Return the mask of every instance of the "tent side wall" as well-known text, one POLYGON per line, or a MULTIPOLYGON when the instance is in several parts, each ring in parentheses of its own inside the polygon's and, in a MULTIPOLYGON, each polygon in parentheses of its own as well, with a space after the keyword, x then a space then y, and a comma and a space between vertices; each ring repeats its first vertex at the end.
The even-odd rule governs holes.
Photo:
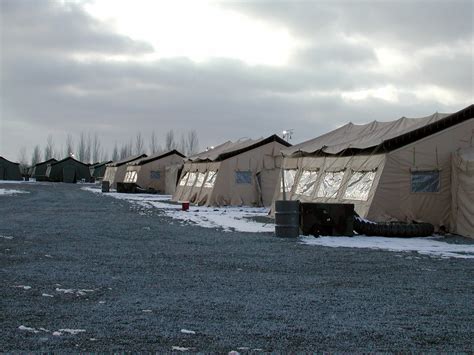
POLYGON ((103 181, 108 181, 110 185, 110 187, 115 186, 116 186, 115 181, 115 176, 117 171, 117 167, 107 166, 105 171, 103 181))
POLYGON ((110 187, 116 189, 117 185, 117 182, 124 182, 125 175, 127 170, 127 165, 125 164, 122 165, 114 168, 116 169, 115 172, 113 182, 110 182, 110 187))
POLYGON ((451 155, 456 149, 467 147, 472 143, 474 131, 474 119, 471 119, 391 152, 387 154, 387 161, 367 218, 377 221, 399 220, 404 221, 421 220, 431 223, 437 227, 444 226, 450 230, 451 194, 451 155), (431 179, 434 185, 428 186, 417 185, 420 178, 431 179))
POLYGON ((353 203, 356 211, 361 217, 366 217, 380 179, 385 163, 385 154, 376 154, 372 155, 358 155, 343 157, 332 156, 320 157, 284 157, 282 164, 282 168, 279 172, 278 182, 275 188, 273 202, 283 198, 282 181, 282 171, 285 176, 285 194, 287 200, 299 200, 303 202, 330 203, 353 203))
POLYGON ((127 167, 127 171, 137 171, 137 179, 136 184, 143 188, 152 188, 163 193, 167 191, 166 180, 166 167, 171 165, 182 164, 183 158, 176 154, 173 154, 160 159, 155 160, 151 162, 140 165, 131 165, 127 167))
POLYGON ((468 237, 474 238, 474 146, 465 150, 454 152, 452 156, 452 197, 451 226, 452 232, 468 237))
POLYGON ((224 160, 221 164, 214 188, 210 197, 207 202, 207 205, 235 205, 258 206, 270 206, 272 199, 274 189, 278 179, 281 151, 285 146, 277 142, 273 141, 266 144, 228 159, 224 160))

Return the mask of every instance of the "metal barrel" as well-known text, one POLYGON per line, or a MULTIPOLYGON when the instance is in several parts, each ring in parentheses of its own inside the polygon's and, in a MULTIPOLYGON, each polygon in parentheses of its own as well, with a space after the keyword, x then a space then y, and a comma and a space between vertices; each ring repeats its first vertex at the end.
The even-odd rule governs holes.
POLYGON ((300 220, 299 205, 300 205, 299 201, 277 200, 279 201, 275 201, 275 237, 293 238, 297 238, 299 235, 299 218, 300 220))
POLYGON ((102 181, 102 186, 101 184, 102 190, 102 192, 109 192, 110 190, 110 182, 108 181, 102 181))

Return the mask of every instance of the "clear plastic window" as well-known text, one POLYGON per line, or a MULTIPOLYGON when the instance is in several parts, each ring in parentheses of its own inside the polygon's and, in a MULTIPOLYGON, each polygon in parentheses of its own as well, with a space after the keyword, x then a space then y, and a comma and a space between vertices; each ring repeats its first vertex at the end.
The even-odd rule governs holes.
POLYGON ((197 172, 196 182, 194 186, 197 187, 201 187, 203 184, 205 180, 206 174, 204 173, 199 172, 198 174, 197 172))
POLYGON ((325 172, 319 188, 317 193, 317 197, 336 198, 338 192, 341 185, 344 174, 344 171, 337 172, 325 172))
POLYGON ((194 186, 194 184, 196 180, 197 177, 197 173, 193 172, 190 172, 189 175, 188 179, 186 183, 186 186, 194 186))
POLYGON ((362 171, 360 172, 354 172, 350 178, 344 195, 344 199, 354 200, 367 201, 376 173, 373 171, 362 171))
POLYGON ((131 182, 129 181, 130 179, 130 173, 132 172, 127 171, 124 178, 124 182, 131 182))
POLYGON ((235 174, 235 183, 238 184, 251 184, 252 180, 252 172, 250 171, 236 171, 235 174))
POLYGON ((186 172, 184 176, 181 179, 179 183, 179 186, 185 186, 186 184, 186 182, 189 176, 189 172, 186 172))
POLYGON ((433 171, 415 171, 411 173, 411 192, 439 192, 440 188, 440 177, 438 169, 433 171))
POLYGON ((159 180, 161 177, 161 175, 160 171, 150 171, 150 179, 155 180, 159 180))
POLYGON ((206 182, 205 180, 204 187, 207 188, 211 188, 214 186, 217 175, 217 171, 209 171, 207 177, 206 182))
POLYGON ((137 181, 137 173, 136 171, 132 171, 130 177, 130 182, 134 182, 133 183, 137 181))
POLYGON ((283 184, 285 187, 285 192, 290 192, 292 189, 295 182, 295 178, 297 173, 297 169, 286 169, 283 171, 284 177, 284 185, 282 180, 280 186, 280 191, 283 192, 283 184))
POLYGON ((316 186, 316 181, 318 176, 318 172, 317 171, 313 171, 303 170, 300 176, 298 183, 297 182, 295 193, 299 195, 310 196, 312 195, 316 186))

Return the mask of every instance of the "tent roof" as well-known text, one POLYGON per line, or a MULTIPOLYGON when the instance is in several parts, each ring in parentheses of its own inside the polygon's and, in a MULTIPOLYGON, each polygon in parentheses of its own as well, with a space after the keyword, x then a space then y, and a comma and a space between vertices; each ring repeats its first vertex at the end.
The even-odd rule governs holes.
POLYGON ((318 154, 335 154, 365 150, 371 149, 380 146, 382 151, 389 151, 400 147, 435 133, 473 117, 473 105, 471 105, 453 114, 436 113, 429 116, 418 118, 409 118, 403 117, 395 121, 383 122, 374 121, 368 124, 356 125, 351 122, 330 132, 281 151, 286 156, 300 156, 318 154))
POLYGON ((92 165, 89 167, 97 168, 102 166, 108 164, 112 163, 112 161, 105 161, 103 162, 98 162, 94 164, 90 164, 92 165))
POLYGON ((138 154, 140 155, 136 155, 130 156, 124 159, 107 164, 105 165, 112 167, 118 167, 133 161, 142 158, 147 157, 147 155, 145 154, 138 154))
POLYGON ((44 164, 50 164, 54 162, 58 162, 57 161, 55 158, 51 158, 51 159, 46 160, 42 162, 37 163, 33 166, 38 166, 44 164))
POLYGON ((10 161, 7 159, 1 156, 0 157, 1 160, 5 160, 5 161, 10 163, 13 164, 19 165, 19 163, 14 162, 10 161))
POLYGON ((232 157, 237 155, 259 147, 272 142, 277 142, 287 147, 292 145, 275 134, 267 138, 262 138, 255 140, 250 139, 242 140, 235 142, 228 141, 214 148, 207 151, 202 152, 188 158, 188 160, 193 162, 208 161, 221 161, 232 157))
POLYGON ((74 157, 67 157, 63 159, 58 161, 53 162, 48 164, 49 166, 53 166, 69 160, 71 160, 75 162, 86 166, 89 167, 89 165, 73 158, 74 157))
POLYGON ((176 150, 170 150, 170 151, 163 153, 164 152, 159 153, 133 161, 127 164, 128 165, 143 165, 148 163, 154 161, 165 158, 166 157, 175 154, 185 159, 185 155, 176 150))

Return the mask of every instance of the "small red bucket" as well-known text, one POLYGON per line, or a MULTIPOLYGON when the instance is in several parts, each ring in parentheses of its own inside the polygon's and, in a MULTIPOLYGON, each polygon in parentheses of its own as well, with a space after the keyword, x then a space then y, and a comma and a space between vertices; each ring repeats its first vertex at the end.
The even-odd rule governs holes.
POLYGON ((182 211, 188 211, 189 209, 189 205, 191 204, 187 201, 183 201, 185 202, 182 202, 182 211))

